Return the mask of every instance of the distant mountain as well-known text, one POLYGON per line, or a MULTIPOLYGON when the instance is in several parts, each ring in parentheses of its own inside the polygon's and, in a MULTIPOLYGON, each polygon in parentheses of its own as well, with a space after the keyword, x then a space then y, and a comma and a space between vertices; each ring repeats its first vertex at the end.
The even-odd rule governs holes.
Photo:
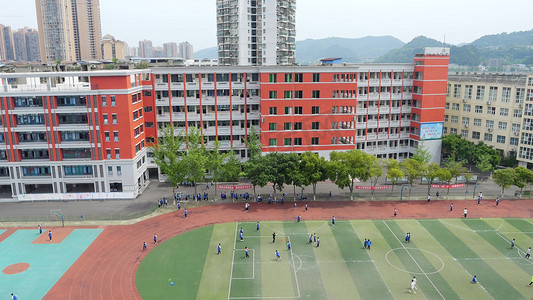
POLYGON ((533 29, 528 31, 520 31, 508 33, 503 33, 490 35, 486 35, 472 42, 471 45, 475 46, 479 48, 492 47, 507 47, 513 45, 522 45, 533 46, 533 29))
POLYGON ((210 47, 212 48, 208 48, 204 49, 194 52, 194 59, 199 59, 197 60, 206 59, 217 59, 218 57, 218 48, 216 47, 210 47))
POLYGON ((342 57, 342 62, 353 62, 353 63, 372 60, 386 53, 392 49, 402 47, 405 43, 393 36, 381 36, 377 37, 371 36, 360 38, 343 38, 333 37, 321 39, 308 39, 296 42, 296 62, 302 64, 315 64, 320 58, 337 57, 342 57))

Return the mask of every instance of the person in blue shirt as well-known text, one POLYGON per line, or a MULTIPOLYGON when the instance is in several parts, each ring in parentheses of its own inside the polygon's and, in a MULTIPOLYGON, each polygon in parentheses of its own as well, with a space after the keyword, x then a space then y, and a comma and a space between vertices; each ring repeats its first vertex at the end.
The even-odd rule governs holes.
POLYGON ((313 237, 310 233, 309 238, 309 243, 312 243, 313 241, 313 237))
POLYGON ((256 229, 258 232, 260 228, 259 222, 257 222, 256 229))
POLYGON ((12 300, 17 300, 18 299, 17 295, 16 295, 13 293, 11 293, 12 300))
POLYGON ((476 284, 477 282, 476 274, 475 276, 474 274, 472 281, 472 283, 476 284))
POLYGON ((276 259, 281 260, 280 254, 278 250, 275 251, 276 259))
POLYGON ((154 240, 154 244, 157 244, 157 236, 158 235, 154 234, 153 239, 154 240))
POLYGON ((243 233, 241 232, 239 236, 240 237, 240 241, 243 241, 243 233))
POLYGON ((364 249, 368 248, 367 247, 367 240, 365 237, 364 244, 364 249))
POLYGON ((48 233, 49 241, 52 241, 52 233, 50 230, 48 233))
POLYGON ((320 243, 320 240, 318 236, 317 238, 316 247, 319 247, 320 243))
POLYGON ((288 247, 288 251, 292 250, 291 249, 291 245, 290 241, 288 241, 287 246, 288 247))
POLYGON ((221 254, 221 244, 219 243, 217 248, 218 252, 217 255, 220 254, 221 254))
POLYGON ((335 226, 335 218, 336 217, 332 216, 332 225, 335 226))
POLYGON ((367 249, 370 250, 371 246, 371 242, 368 238, 367 245, 367 249))
POLYGON ((299 214, 297 217, 297 222, 300 222, 301 221, 301 217, 299 214))
POLYGON ((184 209, 184 217, 187 217, 188 213, 187 215, 187 209, 184 209))

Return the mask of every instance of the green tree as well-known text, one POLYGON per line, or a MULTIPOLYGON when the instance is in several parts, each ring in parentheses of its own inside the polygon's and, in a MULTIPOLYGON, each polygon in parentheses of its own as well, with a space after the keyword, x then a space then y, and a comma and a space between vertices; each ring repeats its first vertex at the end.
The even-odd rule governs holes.
POLYGON ((276 191, 282 191, 284 184, 292 183, 291 173, 293 168, 297 168, 293 160, 288 154, 275 152, 271 152, 264 156, 265 160, 264 171, 268 179, 268 182, 272 182, 273 186, 274 199, 276 199, 276 191))
POLYGON ((340 152, 333 151, 330 155, 330 161, 328 169, 329 174, 328 177, 341 189, 348 187, 350 191, 350 199, 353 200, 353 192, 355 184, 355 180, 361 176, 364 167, 362 157, 363 153, 359 150, 348 150, 350 151, 340 152))
POLYGON ((442 168, 438 171, 437 176, 441 182, 446 182, 448 186, 447 190, 447 194, 446 196, 448 200, 449 196, 449 185, 450 185, 453 178, 453 177, 449 169, 445 167, 443 168, 442 168))
POLYGON ((374 199, 375 188, 379 180, 379 179, 383 174, 383 168, 384 164, 382 160, 372 155, 366 154, 363 155, 364 163, 367 167, 368 168, 365 168, 367 176, 371 183, 371 187, 374 187, 371 191, 371 200, 375 200, 374 199))
POLYGON ((399 181, 401 179, 406 176, 405 175, 403 171, 402 171, 400 167, 400 163, 396 160, 392 159, 389 159, 386 166, 387 172, 386 177, 391 181, 392 185, 391 191, 391 195, 392 197, 394 191, 394 187, 399 181))
POLYGON ((186 153, 187 154, 182 157, 183 165, 185 169, 185 180, 193 184, 195 188, 195 195, 197 192, 197 183, 202 182, 205 180, 209 158, 209 156, 207 152, 203 142, 204 138, 199 129, 195 127, 190 127, 187 137, 187 143, 188 149, 186 153))
POLYGON ((439 179, 439 175, 442 174, 441 168, 438 164, 434 163, 429 163, 425 169, 426 170, 424 174, 422 175, 425 177, 427 184, 427 192, 429 196, 431 191, 431 186, 438 177, 439 179))
POLYGON ((522 196, 522 192, 527 183, 529 183, 533 182, 533 171, 530 170, 524 167, 519 166, 521 167, 517 167, 514 169, 515 173, 514 181, 513 185, 514 185, 519 188, 520 188, 520 197, 522 196))
POLYGON ((259 155, 257 156, 252 156, 249 160, 245 162, 244 167, 244 172, 246 177, 252 182, 253 188, 254 197, 256 197, 256 186, 263 187, 268 183, 268 175, 263 171, 269 167, 266 160, 264 156, 259 155))
POLYGON ((499 164, 501 160, 501 155, 499 151, 495 149, 491 146, 488 146, 482 142, 479 142, 476 148, 475 154, 478 159, 478 163, 481 156, 488 156, 488 161, 491 166, 490 170, 488 171, 493 171, 499 164))
POLYGON ((431 160, 431 155, 427 148, 426 148, 422 142, 420 142, 412 157, 412 159, 416 160, 423 164, 429 164, 431 160))
POLYGON ((481 179, 483 179, 483 173, 485 173, 493 170, 493 165, 492 167, 490 155, 486 154, 482 154, 477 160, 476 167, 481 173, 481 179))
POLYGON ((305 182, 305 178, 301 171, 299 167, 300 163, 300 159, 297 153, 286 154, 286 162, 289 166, 287 168, 289 171, 286 184, 293 184, 293 200, 296 201, 296 187, 300 187, 302 191, 301 195, 303 198, 303 193, 305 182))
POLYGON ((401 168, 405 175, 409 184, 410 184, 409 195, 409 201, 411 198, 411 192, 414 181, 421 176, 421 162, 412 158, 407 158, 409 159, 406 159, 400 163, 401 168))
POLYGON ((159 166, 161 172, 167 176, 167 181, 171 183, 173 187, 173 194, 175 193, 175 189, 178 183, 184 181, 185 175, 185 170, 182 159, 184 139, 183 134, 175 135, 173 126, 168 126, 160 129, 160 136, 157 142, 153 145, 149 147, 153 153, 154 162, 159 166))
POLYGON ((245 143, 248 149, 249 157, 251 159, 255 158, 261 155, 261 147, 260 138, 258 132, 253 125, 248 133, 248 137, 245 139, 245 143))
POLYGON ((465 201, 468 193, 468 188, 469 182, 471 182, 473 178, 473 175, 470 173, 466 173, 464 174, 465 180, 465 201))
POLYGON ((495 183, 502 188, 501 193, 501 197, 503 197, 505 189, 508 188, 515 183, 515 170, 511 168, 496 170, 493 176, 494 183, 495 183))
POLYGON ((226 152, 221 152, 219 149, 220 142, 215 140, 215 147, 207 151, 208 156, 207 165, 206 167, 209 169, 210 173, 215 184, 215 196, 214 198, 216 201, 218 193, 217 190, 218 186, 218 182, 225 181, 229 181, 233 182, 238 181, 240 170, 241 172, 241 163, 236 157, 234 151, 226 152))
POLYGON ((313 201, 317 200, 316 199, 316 187, 318 182, 322 181, 327 179, 327 163, 325 159, 317 154, 308 151, 302 154, 300 160, 300 171, 304 178, 304 185, 311 185, 313 190, 313 201))

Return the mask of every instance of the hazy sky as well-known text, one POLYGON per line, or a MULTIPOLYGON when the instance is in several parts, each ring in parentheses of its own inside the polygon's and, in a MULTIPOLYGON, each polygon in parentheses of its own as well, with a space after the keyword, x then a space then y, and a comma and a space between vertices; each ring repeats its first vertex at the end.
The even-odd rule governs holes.
MULTIPOLYGON (((371 35, 375 36, 392 35, 406 42, 421 34, 441 41, 445 34, 447 42, 455 44, 469 42, 484 35, 489 34, 533 29, 533 20, 531 16, 533 9, 533 2, 528 0, 497 1, 493 0, 314 0, 297 0, 296 19, 297 39, 334 37, 356 38, 371 35)), ((133 46, 138 46, 138 40, 149 39, 153 41, 154 46, 170 41, 178 42, 187 41, 193 44, 195 50, 216 46, 216 0, 100 0, 102 28, 103 35, 109 33, 133 46)), ((0 23, 17 28, 27 26, 37 28, 34 0, 0 0, 0 23)))

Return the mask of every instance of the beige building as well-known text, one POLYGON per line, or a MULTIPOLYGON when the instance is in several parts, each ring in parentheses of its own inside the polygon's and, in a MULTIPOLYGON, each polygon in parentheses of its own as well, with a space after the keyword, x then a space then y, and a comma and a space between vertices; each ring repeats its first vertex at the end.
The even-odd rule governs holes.
POLYGON ((102 38, 102 54, 104 59, 112 60, 114 58, 121 59, 125 59, 126 53, 128 46, 126 42, 115 39, 112 35, 108 34, 102 38))
POLYGON ((36 0, 36 8, 41 50, 41 62, 52 62, 56 60, 67 61, 98 59, 102 58, 101 47, 101 30, 99 6, 99 0, 36 0))
POLYGON ((533 167, 533 75, 514 74, 464 73, 448 75, 447 95, 445 107, 444 134, 458 134, 476 144, 481 141, 498 150, 504 155, 511 155, 516 156, 521 166, 533 167))

